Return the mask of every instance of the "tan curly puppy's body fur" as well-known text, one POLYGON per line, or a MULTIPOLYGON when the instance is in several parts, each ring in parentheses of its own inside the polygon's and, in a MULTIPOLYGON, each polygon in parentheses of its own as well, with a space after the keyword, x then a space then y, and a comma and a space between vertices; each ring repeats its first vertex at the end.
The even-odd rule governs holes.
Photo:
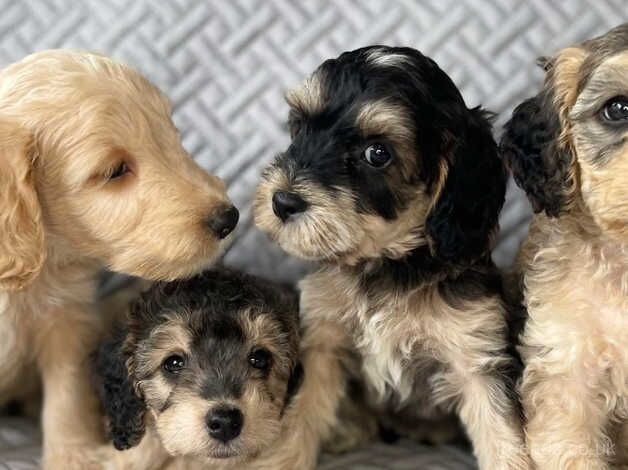
POLYGON ((43 390, 44 467, 50 469, 99 467, 98 457, 90 453, 102 439, 94 394, 90 389, 86 359, 99 333, 101 320, 92 308, 97 274, 102 267, 154 279, 167 279, 190 274, 208 265, 220 250, 222 241, 207 227, 213 216, 230 206, 223 184, 196 165, 181 147, 177 131, 170 118, 170 105, 160 92, 137 72, 99 55, 66 51, 48 51, 35 54, 0 71, 0 403, 29 395, 41 380, 43 390))
POLYGON ((628 468, 628 99, 628 25, 623 25, 603 36, 563 50, 545 64, 548 73, 542 94, 522 104, 515 112, 502 142, 503 149, 517 180, 527 192, 536 210, 547 212, 536 215, 519 257, 518 267, 529 317, 521 341, 521 351, 525 366, 521 392, 527 422, 526 435, 531 454, 539 470, 596 470, 612 468, 628 468))

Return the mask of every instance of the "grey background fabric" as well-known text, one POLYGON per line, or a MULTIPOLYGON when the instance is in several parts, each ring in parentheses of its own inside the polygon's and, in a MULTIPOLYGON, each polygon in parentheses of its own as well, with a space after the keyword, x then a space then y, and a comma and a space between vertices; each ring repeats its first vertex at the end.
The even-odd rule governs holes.
MULTIPOLYGON (((285 89, 296 84, 326 58, 338 55, 341 51, 375 43, 412 46, 435 58, 460 87, 469 106, 480 104, 498 113, 498 126, 504 122, 514 105, 537 90, 541 75, 534 65, 536 56, 550 54, 561 46, 601 33, 628 19, 628 3, 624 0, 564 0, 560 1, 474 0, 386 1, 376 0, 302 1, 280 0, 153 0, 0 0, 0 66, 18 60, 32 51, 60 47, 91 49, 109 54, 142 70, 171 97, 174 105, 174 118, 182 133, 184 144, 202 166, 224 178, 230 184, 230 193, 243 215, 236 241, 226 257, 226 262, 266 275, 293 281, 304 266, 284 255, 250 225, 250 200, 261 169, 288 143, 284 125, 287 112, 282 96, 285 89)), ((438 459, 433 452, 407 451, 405 446, 396 459, 388 450, 375 448, 348 457, 354 468, 465 468, 464 460, 456 460, 446 448, 438 459)), ((500 265, 508 265, 525 230, 530 210, 521 194, 511 190, 502 218, 502 236, 494 256, 500 265)), ((5 437, 29 435, 17 422, 0 419, 0 468, 10 462, 11 469, 28 468, 29 454, 19 457, 10 448, 21 447, 29 451, 34 443, 5 437)))

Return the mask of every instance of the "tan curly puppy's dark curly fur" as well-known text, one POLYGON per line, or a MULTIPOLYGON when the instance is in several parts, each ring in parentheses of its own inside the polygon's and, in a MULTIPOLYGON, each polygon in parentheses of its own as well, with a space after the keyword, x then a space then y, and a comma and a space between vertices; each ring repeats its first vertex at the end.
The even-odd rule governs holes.
POLYGON ((602 36, 562 50, 555 57, 542 61, 547 73, 541 93, 517 107, 506 129, 502 144, 503 153, 517 181, 526 191, 537 213, 521 251, 517 267, 529 316, 522 337, 521 351, 525 364, 521 393, 527 421, 526 433, 531 455, 539 469, 594 470, 628 466, 628 23, 602 36))
POLYGON ((103 267, 152 279, 170 279, 191 274, 205 268, 220 252, 237 220, 237 211, 231 206, 222 181, 206 173, 186 154, 171 118, 170 104, 161 92, 135 70, 96 54, 60 50, 39 52, 0 70, 0 404, 30 395, 40 382, 43 386, 43 467, 55 470, 100 468, 104 460, 91 451, 105 439, 99 434, 96 401, 90 388, 87 361, 101 328, 101 318, 93 311, 98 274, 103 267))
MULTIPOLYGON (((314 376, 324 378, 316 383, 309 379, 310 371, 302 367, 302 360, 312 349, 312 334, 306 328, 302 334, 298 314, 298 298, 295 292, 256 277, 226 270, 207 271, 189 280, 156 284, 133 305, 128 322, 113 340, 104 344, 97 355, 96 368, 100 394, 114 444, 119 449, 130 449, 120 453, 116 467, 135 470, 160 468, 177 469, 224 469, 289 470, 314 468, 317 457, 316 435, 316 415, 328 413, 325 395, 330 379, 324 379, 325 371, 314 370, 314 376)), ((320 341, 329 341, 327 337, 317 336, 320 341)))
MULTIPOLYGON (((301 281, 303 322, 310 328, 322 329, 319 359, 341 359, 351 352, 359 355, 358 372, 364 376, 371 401, 382 409, 403 409, 421 419, 439 423, 457 414, 467 431, 482 470, 529 469, 514 384, 518 362, 509 345, 508 313, 501 296, 500 278, 490 259, 491 241, 497 229, 497 219, 504 200, 506 173, 498 154, 487 113, 478 108, 468 109, 453 82, 433 61, 413 49, 375 46, 348 52, 325 62, 300 87, 288 93, 292 145, 265 171, 254 202, 256 223, 288 252, 321 263, 320 270, 301 281)), ((321 387, 321 393, 337 401, 331 415, 319 414, 323 441, 343 426, 335 414, 346 391, 342 368, 332 363, 318 367, 336 380, 333 389, 321 387)))

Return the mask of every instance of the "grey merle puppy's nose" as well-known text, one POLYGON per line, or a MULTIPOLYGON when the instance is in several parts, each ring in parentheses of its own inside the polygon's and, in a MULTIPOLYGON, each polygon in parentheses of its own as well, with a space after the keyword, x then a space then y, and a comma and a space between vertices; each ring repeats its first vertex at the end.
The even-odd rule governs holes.
POLYGON ((285 222, 293 215, 303 212, 307 209, 307 202, 297 194, 295 193, 283 191, 278 191, 273 194, 272 203, 273 211, 278 218, 285 222))
POLYGON ((241 432, 243 424, 243 416, 240 410, 236 408, 221 408, 223 407, 210 411, 207 417, 207 424, 209 435, 213 438, 225 443, 229 442, 239 436, 241 432))

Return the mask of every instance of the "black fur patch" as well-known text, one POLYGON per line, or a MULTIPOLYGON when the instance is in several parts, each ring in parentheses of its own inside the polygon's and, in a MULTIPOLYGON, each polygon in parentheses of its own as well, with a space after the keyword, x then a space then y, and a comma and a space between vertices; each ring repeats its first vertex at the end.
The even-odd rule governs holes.
POLYGON ((504 202, 507 176, 506 171, 498 156, 497 147, 492 135, 492 128, 487 114, 479 109, 468 110, 464 107, 465 112, 458 125, 454 128, 456 132, 448 162, 449 169, 444 189, 426 221, 427 233, 432 240, 436 257, 450 263, 463 264, 473 262, 490 251, 491 238, 497 227, 499 214, 504 202))
POLYGON ((557 140, 560 132, 559 120, 550 96, 544 92, 525 101, 514 110, 511 119, 505 126, 500 146, 503 158, 510 169, 517 184, 526 192, 535 212, 545 212, 548 216, 557 217, 563 212, 570 202, 569 188, 572 183, 570 177, 573 158, 567 151, 559 148, 557 140))
POLYGON ((102 344, 94 358, 94 369, 96 373, 96 388, 104 412, 108 420, 109 435, 116 449, 123 450, 136 446, 141 440, 145 432, 144 423, 145 405, 142 399, 135 394, 132 381, 128 374, 126 363, 128 356, 123 352, 124 332, 118 331, 112 340, 102 344))
POLYGON ((304 371, 302 363, 299 361, 293 369, 290 375, 288 382, 286 393, 284 400, 284 410, 289 406, 292 400, 299 390, 303 382, 304 378, 304 371))

